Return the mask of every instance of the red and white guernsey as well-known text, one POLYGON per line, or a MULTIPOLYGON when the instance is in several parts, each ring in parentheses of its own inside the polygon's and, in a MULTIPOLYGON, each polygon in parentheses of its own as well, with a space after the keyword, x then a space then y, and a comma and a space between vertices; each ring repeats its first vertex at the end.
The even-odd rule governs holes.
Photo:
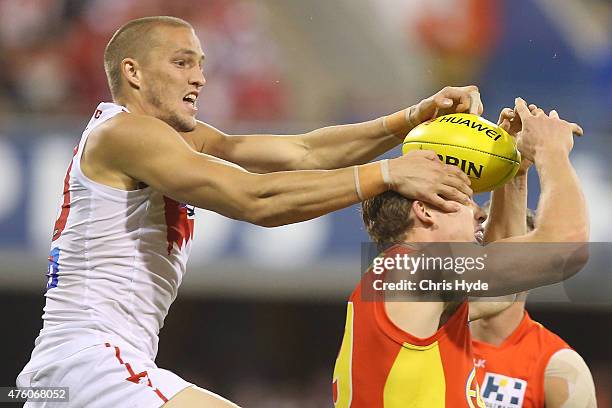
POLYGON ((46 303, 43 316, 44 323, 30 361, 24 371, 67 356, 85 347, 110 341, 125 342, 154 359, 158 349, 158 334, 184 275, 193 232, 194 208, 177 202, 148 187, 133 191, 123 191, 95 182, 84 175, 81 169, 81 156, 90 133, 98 126, 118 114, 128 114, 127 108, 111 103, 101 103, 84 131, 66 175, 60 209, 53 233, 47 278, 46 303))

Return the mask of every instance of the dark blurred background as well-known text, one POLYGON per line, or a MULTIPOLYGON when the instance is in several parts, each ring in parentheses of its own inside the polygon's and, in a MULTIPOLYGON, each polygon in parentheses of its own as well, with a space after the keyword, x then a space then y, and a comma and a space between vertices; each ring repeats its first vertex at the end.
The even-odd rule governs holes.
MULTIPOLYGON (((0 342, 0 385, 13 385, 16 375, 27 360, 41 322, 48 247, 63 178, 75 144, 98 101, 110 100, 102 65, 102 50, 114 31, 131 18, 162 14, 183 17, 194 25, 206 54, 205 73, 208 81, 199 102, 199 118, 229 133, 300 132, 327 125, 367 120, 412 104, 447 85, 478 84, 488 120, 496 120, 499 111, 519 96, 583 125, 587 136, 577 141, 572 156, 590 203, 592 241, 611 242, 610 204, 612 197, 610 134, 612 130, 612 3, 607 0, 271 0, 248 1, 212 0, 0 0, 0 308, 6 328, 0 342)), ((309 222, 266 230, 199 210, 190 269, 161 334, 158 365, 249 407, 319 407, 331 405, 331 376, 344 325, 345 302, 360 276, 360 242, 367 241, 356 206, 309 222)), ((533 317, 561 336, 585 358, 595 377, 600 407, 612 407, 612 296, 600 290, 610 284, 610 263, 596 274, 579 277, 580 302, 562 296, 565 286, 534 291, 528 308, 533 317)), ((536 207, 538 194, 537 175, 531 173, 529 206, 536 207)))

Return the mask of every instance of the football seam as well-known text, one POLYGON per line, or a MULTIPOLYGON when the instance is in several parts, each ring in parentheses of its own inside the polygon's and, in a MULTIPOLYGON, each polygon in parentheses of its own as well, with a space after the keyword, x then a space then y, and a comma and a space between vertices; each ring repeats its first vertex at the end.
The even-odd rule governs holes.
POLYGON ((490 155, 509 161, 518 164, 520 164, 520 162, 516 160, 492 153, 473 148, 464 146, 449 144, 445 143, 417 141, 411 141, 407 142, 403 142, 402 145, 407 144, 414 143, 425 144, 429 144, 447 146, 455 147, 459 148, 463 148, 471 150, 490 155))

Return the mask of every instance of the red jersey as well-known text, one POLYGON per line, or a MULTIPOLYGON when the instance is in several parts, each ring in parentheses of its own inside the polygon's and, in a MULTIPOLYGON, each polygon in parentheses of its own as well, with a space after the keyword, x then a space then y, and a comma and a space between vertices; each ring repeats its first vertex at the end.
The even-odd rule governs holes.
MULTIPOLYGON (((334 370, 333 385, 334 406, 338 408, 466 408, 485 407, 480 399, 471 350, 471 341, 468 323, 468 302, 462 303, 446 323, 428 338, 418 338, 397 327, 389 318, 385 309, 384 300, 376 301, 362 299, 362 287, 370 283, 373 275, 370 268, 349 299, 344 336, 334 370)), ((396 246, 384 253, 388 256, 410 252, 406 247, 396 246)))
POLYGON ((473 349, 478 381, 481 387, 482 396, 488 408, 541 408, 545 407, 544 382, 544 373, 551 356, 560 350, 571 348, 568 344, 555 334, 530 318, 526 311, 523 319, 517 328, 499 347, 479 341, 473 340, 473 349))

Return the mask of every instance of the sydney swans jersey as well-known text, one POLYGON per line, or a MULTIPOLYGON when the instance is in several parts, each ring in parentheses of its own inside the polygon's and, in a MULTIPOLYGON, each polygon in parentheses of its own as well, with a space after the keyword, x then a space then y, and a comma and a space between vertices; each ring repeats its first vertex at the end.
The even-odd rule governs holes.
POLYGON ((479 341, 473 340, 474 361, 477 368, 477 376, 483 398, 489 407, 502 408, 543 408, 545 404, 544 383, 544 373, 550 359, 558 351, 571 348, 567 343, 538 323, 532 320, 526 312, 517 329, 498 347, 479 341))
POLYGON ((85 176, 81 170, 81 156, 88 137, 93 129, 116 115, 128 111, 124 107, 111 103, 100 103, 85 130, 66 174, 60 208, 54 228, 47 275, 46 300, 43 317, 44 325, 37 340, 32 360, 49 348, 70 342, 77 348, 116 339, 123 340, 154 359, 157 352, 158 334, 184 275, 193 232, 194 209, 163 195, 149 187, 132 191, 124 191, 97 183, 85 176))
MULTIPOLYGON (((438 331, 428 338, 420 338, 413 336, 396 326, 387 315, 383 299, 376 301, 362 299, 362 286, 372 281, 372 271, 368 270, 349 299, 343 340, 336 362, 333 379, 333 399, 335 408, 466 408, 485 407, 479 397, 478 388, 471 350, 471 340, 468 325, 468 302, 462 303, 451 317, 438 331)), ((405 247, 396 246, 385 252, 388 257, 405 251, 405 247)))

